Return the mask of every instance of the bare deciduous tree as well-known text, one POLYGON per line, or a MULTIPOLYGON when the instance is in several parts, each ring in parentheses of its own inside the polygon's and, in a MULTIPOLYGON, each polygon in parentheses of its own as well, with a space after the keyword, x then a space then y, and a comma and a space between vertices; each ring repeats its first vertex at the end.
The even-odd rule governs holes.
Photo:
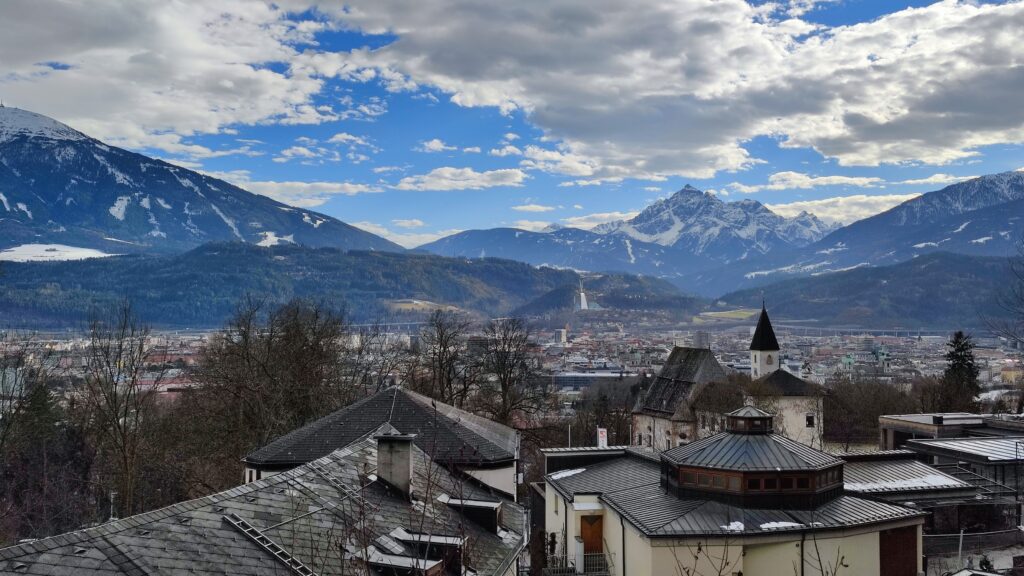
POLYGON ((157 372, 147 373, 148 358, 147 341, 151 331, 138 320, 129 301, 122 301, 108 319, 96 319, 91 322, 86 357, 86 368, 80 392, 92 430, 99 440, 98 444, 109 452, 114 482, 118 492, 117 509, 120 515, 126 516, 135 512, 139 467, 144 438, 144 426, 154 407, 154 390, 163 375, 157 372))
POLYGON ((485 374, 478 400, 494 420, 510 426, 518 416, 535 414, 550 399, 546 384, 540 379, 529 355, 530 331, 524 320, 517 318, 503 318, 490 321, 485 327, 481 355, 481 365, 485 374))

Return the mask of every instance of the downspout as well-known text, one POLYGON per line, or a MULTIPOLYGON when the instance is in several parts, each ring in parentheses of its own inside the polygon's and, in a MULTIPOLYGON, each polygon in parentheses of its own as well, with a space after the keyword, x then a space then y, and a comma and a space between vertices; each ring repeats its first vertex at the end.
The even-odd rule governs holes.
POLYGON ((801 532, 800 557, 800 576, 804 576, 805 565, 804 556, 806 534, 806 530, 801 532))
POLYGON ((622 576, 627 576, 626 549, 626 544, 624 522, 623 518, 620 514, 621 543, 622 557, 621 561, 622 569, 622 576))

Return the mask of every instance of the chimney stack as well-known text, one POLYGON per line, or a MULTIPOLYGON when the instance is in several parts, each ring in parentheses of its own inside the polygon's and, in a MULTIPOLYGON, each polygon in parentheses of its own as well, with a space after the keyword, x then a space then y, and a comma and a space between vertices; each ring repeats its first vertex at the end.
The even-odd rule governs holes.
POLYGON ((406 499, 411 499, 413 468, 413 460, 412 447, 415 434, 399 434, 380 434, 374 437, 377 442, 377 477, 400 492, 406 499))

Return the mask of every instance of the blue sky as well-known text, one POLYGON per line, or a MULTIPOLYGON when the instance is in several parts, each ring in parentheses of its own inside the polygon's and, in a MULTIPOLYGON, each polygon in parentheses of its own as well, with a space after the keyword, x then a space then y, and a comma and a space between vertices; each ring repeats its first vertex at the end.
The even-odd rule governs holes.
POLYGON ((788 216, 806 209, 829 221, 849 222, 966 177, 1021 168, 1024 121, 1017 99, 1024 81, 1021 65, 1024 7, 1020 3, 892 2, 847 0, 770 2, 706 1, 487 3, 444 0, 410 4, 387 0, 333 4, 226 2, 215 7, 140 1, 129 11, 98 5, 54 10, 45 3, 16 0, 0 7, 0 64, 10 72, 0 78, 0 95, 9 103, 53 116, 99 138, 227 179, 253 191, 323 212, 412 246, 458 230, 504 226, 540 229, 550 223, 586 226, 629 216, 688 183, 731 201, 753 198, 788 216))

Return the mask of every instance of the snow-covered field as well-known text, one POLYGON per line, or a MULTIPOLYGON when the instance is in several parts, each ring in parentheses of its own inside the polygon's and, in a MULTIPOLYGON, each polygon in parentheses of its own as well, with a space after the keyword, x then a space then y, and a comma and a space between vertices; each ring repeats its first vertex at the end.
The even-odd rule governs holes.
POLYGON ((93 249, 56 244, 25 244, 0 251, 0 261, 24 262, 78 260, 90 258, 105 257, 114 255, 93 249))

